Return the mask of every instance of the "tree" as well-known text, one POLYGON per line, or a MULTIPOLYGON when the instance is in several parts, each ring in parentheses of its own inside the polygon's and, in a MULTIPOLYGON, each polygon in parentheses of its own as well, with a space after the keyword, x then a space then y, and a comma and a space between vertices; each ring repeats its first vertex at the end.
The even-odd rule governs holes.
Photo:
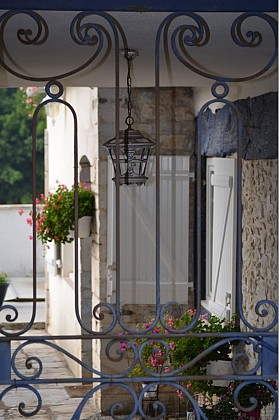
MULTIPOLYGON (((0 204, 30 203, 32 200, 32 119, 35 108, 42 98, 42 95, 38 95, 35 99, 31 98, 27 98, 25 89, 10 89, 4 88, 0 90, 0 204)), ((44 191, 44 130, 46 126, 46 119, 44 110, 40 110, 38 117, 37 130, 37 175, 36 182, 38 195, 44 191)))

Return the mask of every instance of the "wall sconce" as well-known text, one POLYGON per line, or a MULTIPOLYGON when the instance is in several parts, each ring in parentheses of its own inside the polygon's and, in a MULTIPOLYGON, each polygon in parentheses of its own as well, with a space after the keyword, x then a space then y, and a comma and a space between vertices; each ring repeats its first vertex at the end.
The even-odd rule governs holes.
MULTIPOLYGON (((131 93, 131 60, 137 56, 137 52, 133 50, 125 50, 124 55, 127 61, 128 66, 127 81, 128 98, 127 105, 128 116, 125 121, 128 129, 120 130, 119 135, 120 158, 119 159, 119 179, 120 185, 136 185, 140 186, 145 184, 146 180, 148 179, 145 174, 148 159, 151 149, 155 146, 154 142, 149 139, 144 137, 138 130, 134 130, 132 127, 134 120, 131 113, 132 108, 131 93)), ((111 157, 115 175, 117 170, 116 151, 116 137, 103 144, 107 149, 111 157)), ((116 182, 116 175, 112 180, 116 182)))

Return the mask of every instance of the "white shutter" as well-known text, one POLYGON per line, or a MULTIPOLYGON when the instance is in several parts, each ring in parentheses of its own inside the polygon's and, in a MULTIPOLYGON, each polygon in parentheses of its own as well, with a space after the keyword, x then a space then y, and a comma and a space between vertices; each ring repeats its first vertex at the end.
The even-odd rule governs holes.
MULTIPOLYGON (((121 256, 121 289, 120 293, 121 303, 156 303, 155 276, 156 268, 155 255, 156 233, 155 225, 156 221, 155 180, 155 158, 151 157, 147 172, 148 180, 145 186, 121 186, 120 190, 121 256)), ((176 300, 182 303, 188 303, 188 287, 193 285, 188 283, 189 199, 189 156, 163 156, 160 158, 161 168, 160 184, 161 192, 161 203, 160 207, 161 219, 161 302, 164 303, 171 300, 176 300)), ((115 250, 113 237, 114 229, 114 202, 115 198, 114 191, 114 185, 111 180, 112 176, 111 164, 109 166, 108 183, 109 183, 108 222, 108 290, 112 301, 114 301, 115 285, 115 250)))
POLYGON ((207 187, 206 246, 206 300, 202 303, 209 311, 220 316, 230 317, 235 308, 236 244, 236 187, 235 183, 236 179, 236 160, 228 158, 209 158, 207 161, 207 187))

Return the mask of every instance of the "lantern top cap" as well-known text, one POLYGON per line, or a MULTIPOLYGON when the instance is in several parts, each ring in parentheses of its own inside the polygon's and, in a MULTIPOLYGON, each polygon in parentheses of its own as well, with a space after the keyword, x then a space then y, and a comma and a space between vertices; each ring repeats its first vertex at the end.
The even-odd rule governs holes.
MULTIPOLYGON (((138 147, 147 147, 151 149, 155 146, 155 143, 151 140, 143 136, 139 130, 135 130, 129 127, 128 128, 124 130, 120 130, 119 135, 119 143, 120 147, 124 146, 129 148, 138 147)), ((116 137, 114 137, 106 142, 104 145, 107 149, 114 148, 116 148, 116 137)))

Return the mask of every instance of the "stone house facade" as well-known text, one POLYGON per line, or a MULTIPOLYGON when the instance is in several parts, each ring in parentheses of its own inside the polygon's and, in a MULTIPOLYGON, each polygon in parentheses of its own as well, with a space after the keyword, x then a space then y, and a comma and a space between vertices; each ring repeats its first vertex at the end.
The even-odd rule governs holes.
MULTIPOLYGON (((81 261, 81 303, 83 321, 91 327, 93 309, 101 301, 107 302, 108 296, 108 264, 107 260, 108 244, 108 182, 108 158, 103 143, 114 136, 114 89, 96 88, 66 88, 64 99, 73 105, 77 112, 79 123, 79 155, 87 157, 90 163, 92 187, 96 196, 96 215, 91 238, 82 242, 80 255, 81 261)), ((243 306, 250 323, 263 323, 268 321, 255 313, 255 303, 263 298, 277 301, 277 166, 274 121, 274 114, 267 125, 269 129, 268 135, 261 136, 269 144, 264 148, 265 152, 261 157, 261 146, 257 147, 257 156, 250 153, 249 159, 243 162, 243 306)), ((195 99, 191 88, 161 88, 161 106, 160 110, 162 122, 161 139, 162 154, 190 156, 191 172, 195 167, 195 99)), ((62 268, 59 274, 52 268, 56 250, 50 249, 47 259, 48 297, 48 316, 47 320, 49 332, 53 334, 80 333, 80 326, 76 323, 73 308, 73 250, 71 245, 62 245, 62 268), (64 310, 61 299, 63 300, 68 295, 69 314, 67 323, 61 323, 62 315, 59 311, 64 310)), ((72 121, 61 105, 58 115, 53 119, 49 119, 47 135, 48 147, 48 159, 47 188, 54 185, 56 179, 67 184, 72 184, 72 165, 73 153, 71 149, 72 121), (67 165, 59 159, 66 151, 67 155, 67 165)), ((234 157, 235 149, 232 145, 235 140, 233 134, 227 129, 228 125, 224 117, 218 122, 220 115, 228 115, 224 109, 216 113, 208 116, 203 152, 207 156, 229 156, 234 157), (228 149, 219 147, 217 131, 221 132, 225 126, 228 149), (208 136, 215 140, 210 143, 208 136)), ((154 90, 150 88, 135 88, 133 92, 133 110, 136 128, 149 138, 154 138, 155 115, 154 110, 154 90)), ((83 360, 89 362, 93 359, 93 366, 101 370, 112 369, 97 340, 92 346, 91 340, 82 344, 72 343, 69 350, 83 360)), ((189 205, 189 281, 194 285, 195 205, 194 182, 190 182, 189 205)), ((135 325, 152 312, 152 305, 130 305, 124 302, 122 307, 130 316, 126 321, 135 325)), ((124 122, 126 115, 126 90, 121 90, 120 120, 124 122)), ((194 306, 194 288, 189 291, 188 305, 194 306)), ((102 322, 102 328, 106 328, 110 323, 110 315, 106 314, 107 318, 102 322)), ((72 363, 71 368, 76 375, 80 375, 80 368, 72 363)), ((245 104, 259 100, 240 100, 246 116, 245 104)), ((98 330, 100 323, 93 317, 93 330, 98 330)), ((258 145, 258 139, 252 137, 248 142, 258 145)), ((246 125, 251 133, 248 120, 246 125)))

